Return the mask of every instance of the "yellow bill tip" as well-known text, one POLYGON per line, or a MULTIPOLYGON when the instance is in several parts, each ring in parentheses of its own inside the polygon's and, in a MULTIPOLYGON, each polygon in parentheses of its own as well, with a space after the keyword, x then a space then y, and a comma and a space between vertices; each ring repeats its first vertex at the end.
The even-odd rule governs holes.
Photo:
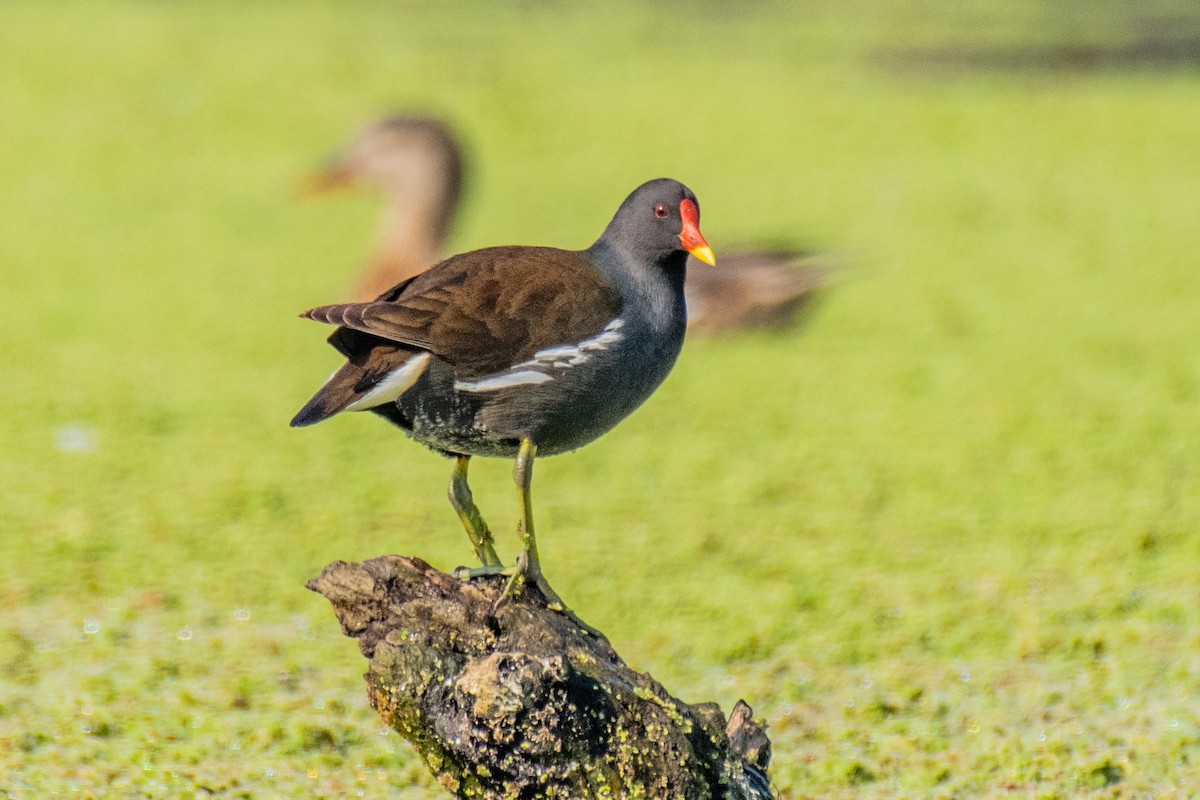
POLYGON ((709 245, 705 244, 689 249, 689 252, 692 256, 710 266, 716 266, 716 258, 712 249, 709 245))

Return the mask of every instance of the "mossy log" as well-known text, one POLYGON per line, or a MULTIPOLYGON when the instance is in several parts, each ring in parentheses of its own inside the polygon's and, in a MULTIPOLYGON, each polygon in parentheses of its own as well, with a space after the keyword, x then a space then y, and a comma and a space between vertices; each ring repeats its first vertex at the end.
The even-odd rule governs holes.
POLYGON ((605 639, 578 626, 566 615, 549 609, 533 587, 496 606, 505 581, 499 577, 463 582, 414 558, 386 556, 355 564, 335 561, 307 586, 329 599, 346 635, 356 638, 370 665, 365 676, 370 702, 386 723, 411 742, 447 792, 471 800, 629 798, 689 800, 772 800, 775 796, 766 776, 771 744, 745 703, 739 702, 727 722, 716 703, 689 705, 674 698, 655 680, 628 667, 605 639))

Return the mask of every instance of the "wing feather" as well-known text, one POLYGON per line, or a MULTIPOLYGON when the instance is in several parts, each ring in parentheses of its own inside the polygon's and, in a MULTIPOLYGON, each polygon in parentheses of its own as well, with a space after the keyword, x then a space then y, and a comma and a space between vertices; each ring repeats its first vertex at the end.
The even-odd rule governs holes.
POLYGON ((529 359, 536 351, 557 345, 574 343, 598 334, 621 310, 620 295, 581 253, 550 248, 504 247, 480 250, 452 257, 370 302, 327 305, 307 311, 301 316, 340 327, 330 342, 351 360, 384 341, 430 352, 455 366, 457 378, 471 380, 497 372, 529 359), (360 342, 339 334, 346 329, 369 335, 360 342))

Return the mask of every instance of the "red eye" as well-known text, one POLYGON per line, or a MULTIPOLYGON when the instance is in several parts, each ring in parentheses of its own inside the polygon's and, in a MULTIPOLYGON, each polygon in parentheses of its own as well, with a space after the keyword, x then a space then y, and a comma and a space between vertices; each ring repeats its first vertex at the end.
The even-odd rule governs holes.
POLYGON ((663 204, 657 204, 654 209, 655 216, 659 218, 666 218, 669 213, 668 208, 663 204))

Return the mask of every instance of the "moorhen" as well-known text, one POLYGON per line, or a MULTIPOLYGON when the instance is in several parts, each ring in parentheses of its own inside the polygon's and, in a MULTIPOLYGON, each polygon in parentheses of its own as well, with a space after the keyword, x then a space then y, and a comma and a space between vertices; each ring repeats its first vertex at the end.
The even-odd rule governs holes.
MULTIPOLYGON (((380 193, 383 202, 374 253, 352 296, 358 300, 372 299, 389 287, 420 272, 443 257, 445 244, 458 208, 464 182, 465 169, 462 149, 452 130, 439 119, 413 114, 398 114, 367 123, 327 166, 305 180, 305 193, 311 194, 353 185, 366 186, 380 193)), ((751 246, 736 252, 723 252, 721 270, 706 270, 694 262, 685 290, 689 333, 710 335, 745 329, 782 328, 792 324, 826 283, 831 273, 824 257, 792 249, 751 246)))
POLYGON ((492 247, 454 256, 391 288, 374 301, 323 306, 302 313, 302 317, 339 326, 328 340, 347 360, 292 420, 292 426, 312 425, 342 411, 371 410, 435 451, 455 459, 449 495, 482 565, 473 575, 503 571, 490 532, 474 502, 466 479, 471 456, 515 457, 514 476, 520 500, 519 531, 524 548, 502 597, 511 596, 525 580, 535 584, 553 607, 567 610, 543 577, 534 534, 530 488, 535 455, 552 455, 580 448, 608 431, 645 401, 669 373, 681 348, 686 325, 683 289, 688 254, 712 266, 716 258, 699 230, 699 207, 693 192, 673 179, 656 179, 640 186, 623 202, 599 239, 582 252, 529 246, 492 247))

